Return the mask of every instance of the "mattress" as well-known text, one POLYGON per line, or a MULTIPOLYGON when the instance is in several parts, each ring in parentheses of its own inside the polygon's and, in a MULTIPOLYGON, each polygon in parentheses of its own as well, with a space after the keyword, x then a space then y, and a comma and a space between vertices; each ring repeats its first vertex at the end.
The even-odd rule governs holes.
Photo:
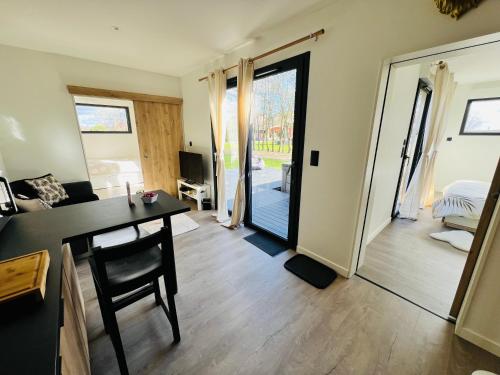
POLYGON ((488 183, 479 181, 459 180, 445 187, 443 193, 443 198, 437 200, 433 203, 432 208, 433 218, 439 218, 457 216, 478 220, 484 207, 490 184, 488 183))

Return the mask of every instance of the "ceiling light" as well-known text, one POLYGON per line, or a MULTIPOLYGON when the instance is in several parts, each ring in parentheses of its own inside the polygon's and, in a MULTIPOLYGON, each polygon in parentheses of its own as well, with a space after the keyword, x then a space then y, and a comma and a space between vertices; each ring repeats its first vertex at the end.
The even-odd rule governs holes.
POLYGON ((119 26, 112 26, 112 29, 116 31, 119 31, 120 30, 119 26))

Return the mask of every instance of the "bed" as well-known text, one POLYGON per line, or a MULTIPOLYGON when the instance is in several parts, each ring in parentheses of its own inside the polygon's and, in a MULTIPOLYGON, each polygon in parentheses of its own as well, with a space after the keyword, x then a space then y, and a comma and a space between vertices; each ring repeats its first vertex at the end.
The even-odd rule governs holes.
POLYGON ((490 184, 485 182, 466 180, 458 180, 445 187, 443 191, 443 197, 435 201, 432 206, 432 213, 434 218, 442 218, 444 224, 450 227, 469 231, 475 233, 489 190, 490 184))

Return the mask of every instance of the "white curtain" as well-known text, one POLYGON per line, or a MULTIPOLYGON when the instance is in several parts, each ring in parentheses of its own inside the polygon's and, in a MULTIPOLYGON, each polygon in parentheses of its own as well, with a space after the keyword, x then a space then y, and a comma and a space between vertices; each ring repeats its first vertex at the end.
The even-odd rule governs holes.
POLYGON ((252 101, 253 81, 254 70, 253 63, 250 59, 240 59, 238 67, 237 86, 237 105, 238 137, 239 167, 239 173, 236 192, 233 207, 230 226, 234 228, 238 227, 242 222, 244 218, 245 208, 245 169, 249 131, 250 114, 252 101))
POLYGON ((423 152, 406 193, 403 197, 403 199, 400 209, 400 218, 417 219, 419 209, 432 204, 434 200, 435 188, 434 183, 435 163, 446 129, 446 115, 448 111, 455 91, 456 85, 454 81, 454 74, 449 72, 447 64, 443 63, 438 66, 434 77, 433 94, 431 105, 431 112, 426 129, 426 138, 423 152))
POLYGON ((229 220, 225 190, 225 176, 224 153, 224 147, 226 136, 226 125, 223 119, 223 108, 226 92, 226 76, 223 70, 220 69, 208 74, 208 81, 209 99, 212 127, 215 141, 216 153, 216 169, 217 191, 217 212, 216 217, 218 222, 225 222, 229 220))

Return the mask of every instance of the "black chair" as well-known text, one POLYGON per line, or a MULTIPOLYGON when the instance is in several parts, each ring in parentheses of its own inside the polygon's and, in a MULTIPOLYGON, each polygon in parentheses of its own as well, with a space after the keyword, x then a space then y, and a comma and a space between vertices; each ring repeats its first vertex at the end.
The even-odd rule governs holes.
MULTIPOLYGON (((154 293, 156 305, 162 306, 172 327, 175 344, 180 341, 180 335, 174 297, 177 289, 173 248, 172 241, 166 228, 162 228, 159 232, 143 237, 137 228, 126 228, 125 231, 137 231, 135 240, 126 243, 110 246, 102 247, 94 240, 92 249, 89 260, 105 330, 110 335, 116 354, 121 374, 128 374, 128 370, 115 312, 149 295, 154 293), (165 304, 160 294, 159 277, 164 276, 168 308, 165 304), (161 248, 157 245, 161 244, 161 248)), ((103 234, 104 241, 109 243, 103 234)))

